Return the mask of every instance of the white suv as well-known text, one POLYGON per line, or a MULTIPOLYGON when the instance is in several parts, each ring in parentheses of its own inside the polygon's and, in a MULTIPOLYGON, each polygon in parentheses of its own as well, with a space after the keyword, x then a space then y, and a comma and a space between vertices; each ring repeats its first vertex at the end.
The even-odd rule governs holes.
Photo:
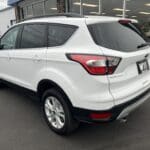
POLYGON ((0 74, 1 84, 5 83, 14 85, 26 89, 37 96, 41 100, 44 116, 50 128, 58 134, 66 134, 71 132, 78 126, 80 122, 96 123, 117 120, 126 117, 129 113, 140 105, 150 97, 150 47, 143 38, 142 34, 137 27, 137 21, 133 20, 109 17, 92 16, 80 17, 73 15, 64 15, 41 18, 36 18, 25 21, 14 26, 5 33, 1 39, 0 46, 0 74))

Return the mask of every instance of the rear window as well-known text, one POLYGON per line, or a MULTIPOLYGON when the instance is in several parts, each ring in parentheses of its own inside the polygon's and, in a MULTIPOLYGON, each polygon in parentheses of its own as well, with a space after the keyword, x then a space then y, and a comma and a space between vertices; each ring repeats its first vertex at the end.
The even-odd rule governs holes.
POLYGON ((141 32, 134 24, 130 23, 122 24, 118 22, 110 22, 108 23, 103 23, 93 24, 88 26, 90 32, 93 38, 96 43, 97 44, 104 47, 115 50, 120 51, 127 52, 131 52, 139 50, 137 47, 141 44, 145 43, 145 41, 141 32))

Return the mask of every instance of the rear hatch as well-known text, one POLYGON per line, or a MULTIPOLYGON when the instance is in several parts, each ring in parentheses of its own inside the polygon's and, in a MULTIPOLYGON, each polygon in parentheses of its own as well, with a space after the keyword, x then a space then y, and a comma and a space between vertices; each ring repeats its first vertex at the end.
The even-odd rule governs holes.
POLYGON ((150 60, 150 48, 148 44, 144 39, 143 35, 139 28, 137 27, 138 25, 136 21, 128 20, 114 20, 116 21, 99 22, 92 24, 90 23, 88 26, 90 32, 93 38, 93 39, 103 52, 104 56, 112 57, 112 56, 120 60, 113 73, 107 75, 108 77, 109 82, 110 92, 114 98, 116 106, 117 105, 126 102, 133 99, 141 94, 149 88, 150 88, 150 66, 149 68, 150 60))

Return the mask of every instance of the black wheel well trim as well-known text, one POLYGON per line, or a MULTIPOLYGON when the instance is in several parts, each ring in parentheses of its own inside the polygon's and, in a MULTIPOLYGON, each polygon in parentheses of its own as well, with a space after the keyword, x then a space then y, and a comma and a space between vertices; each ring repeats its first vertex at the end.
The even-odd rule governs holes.
POLYGON ((42 96, 46 89, 47 90, 53 88, 55 88, 61 92, 63 95, 64 93, 65 98, 66 96, 66 101, 70 108, 73 108, 72 102, 70 100, 68 96, 61 86, 59 85, 55 82, 49 79, 45 79, 41 80, 38 84, 37 89, 37 94, 40 98, 40 100, 42 100, 42 96), (44 87, 42 90, 41 87, 44 87))

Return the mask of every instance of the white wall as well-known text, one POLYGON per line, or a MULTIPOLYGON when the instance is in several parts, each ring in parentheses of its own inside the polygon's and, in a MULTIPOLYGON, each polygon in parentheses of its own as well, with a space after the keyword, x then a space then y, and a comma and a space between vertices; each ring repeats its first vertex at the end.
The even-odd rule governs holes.
POLYGON ((15 9, 12 7, 2 10, 0 10, 0 37, 7 31, 10 26, 11 28, 11 20, 16 20, 15 17, 16 19, 15 14, 15 9))

